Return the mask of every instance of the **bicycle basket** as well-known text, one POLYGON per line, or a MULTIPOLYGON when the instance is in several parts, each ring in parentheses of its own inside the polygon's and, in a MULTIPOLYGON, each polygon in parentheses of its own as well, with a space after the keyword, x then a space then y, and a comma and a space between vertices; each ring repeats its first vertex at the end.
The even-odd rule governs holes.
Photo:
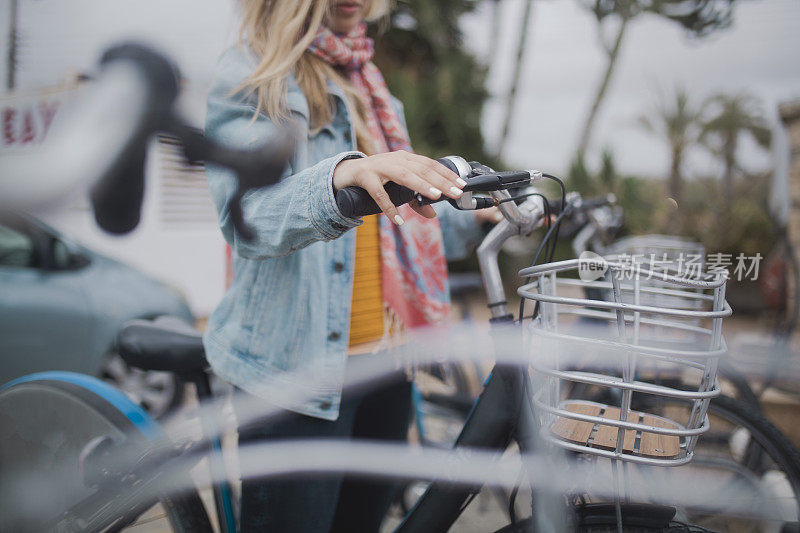
POLYGON ((709 400, 720 393, 716 378, 719 358, 727 352, 721 332, 722 318, 732 313, 725 299, 726 273, 701 273, 687 278, 612 257, 605 259, 575 259, 531 267, 519 273, 531 280, 517 291, 522 298, 535 301, 536 315, 525 330, 525 340, 536 382, 533 399, 543 438, 559 447, 578 452, 650 465, 678 465, 690 462, 698 436, 709 429, 707 411, 709 400), (682 417, 669 418, 655 407, 666 397, 688 402, 692 409, 680 410, 682 417), (659 296, 669 296, 670 306, 653 304, 659 296), (610 293, 609 299, 585 296, 610 293))
MULTIPOLYGON (((695 277, 701 274, 705 269, 705 248, 703 244, 686 238, 666 235, 651 234, 647 235, 632 236, 620 239, 606 249, 607 255, 616 256, 620 262, 633 262, 673 273, 679 276, 695 277)), ((694 309, 703 309, 703 299, 686 300, 669 294, 651 293, 641 294, 641 304, 668 307, 674 307, 689 303, 694 309)), ((667 288, 669 284, 663 283, 657 280, 651 279, 649 285, 667 288)), ((624 302, 626 294, 622 294, 624 302)))

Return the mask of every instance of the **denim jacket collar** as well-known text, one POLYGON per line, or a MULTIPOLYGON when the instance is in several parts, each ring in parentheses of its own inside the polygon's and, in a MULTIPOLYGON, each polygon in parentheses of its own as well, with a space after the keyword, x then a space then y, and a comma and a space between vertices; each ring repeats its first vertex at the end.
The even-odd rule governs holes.
MULTIPOLYGON (((310 112, 308 103, 299 86, 295 75, 292 71, 287 78, 287 104, 290 111, 296 112, 303 116, 306 120, 310 120, 310 112)), ((336 83, 329 79, 326 82, 326 89, 329 95, 333 96, 341 101, 343 108, 348 115, 349 122, 349 110, 345 93, 336 83)))

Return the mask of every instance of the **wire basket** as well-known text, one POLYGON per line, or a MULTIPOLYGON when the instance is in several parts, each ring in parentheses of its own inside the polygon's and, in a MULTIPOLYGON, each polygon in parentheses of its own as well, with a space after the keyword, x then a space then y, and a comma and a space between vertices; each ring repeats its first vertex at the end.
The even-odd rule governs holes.
POLYGON ((607 248, 608 254, 617 256, 621 254, 640 255, 647 258, 653 255, 660 259, 665 258, 676 262, 682 254, 687 260, 689 256, 698 256, 702 259, 705 255, 705 248, 702 243, 683 237, 655 234, 626 237, 618 240, 607 248))
POLYGON ((640 264, 619 261, 617 256, 605 258, 575 259, 526 268, 519 273, 531 281, 517 290, 521 297, 535 302, 534 318, 525 330, 525 340, 536 382, 533 399, 543 438, 564 449, 649 465, 680 465, 691 461, 698 436, 709 429, 707 411, 709 400, 720 393, 717 376, 719 358, 727 352, 721 332, 723 318, 732 312, 725 299, 726 274, 701 272, 691 277, 681 277, 640 264), (689 405, 681 419, 653 415, 646 409, 665 397, 689 405), (604 300, 585 296, 599 291, 612 295, 604 300), (670 305, 655 305, 659 297, 669 296, 670 305))
MULTIPOLYGON (((682 237, 656 234, 633 236, 620 239, 606 249, 607 255, 616 256, 619 262, 627 262, 646 265, 651 269, 655 268, 682 277, 695 277, 701 275, 705 270, 705 248, 702 243, 682 237)), ((669 307, 679 306, 689 302, 696 309, 702 309, 703 300, 680 301, 681 299, 669 294, 648 293, 642 295, 642 304, 669 307)), ((651 286, 669 287, 668 285, 657 280, 649 280, 651 286)))

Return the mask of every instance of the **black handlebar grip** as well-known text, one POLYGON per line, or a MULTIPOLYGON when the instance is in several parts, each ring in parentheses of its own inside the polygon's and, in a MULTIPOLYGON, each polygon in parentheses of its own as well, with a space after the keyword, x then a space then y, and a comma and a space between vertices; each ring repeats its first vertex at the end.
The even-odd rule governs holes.
MULTIPOLYGON (((336 196, 336 201, 340 211, 345 217, 354 218, 380 213, 382 210, 366 190, 359 187, 350 186, 337 191, 336 196)), ((392 182, 387 182, 384 187, 392 203, 397 206, 404 204, 412 200, 415 194, 412 190, 392 182)))
POLYGON ((144 171, 147 143, 151 136, 162 127, 171 110, 178 93, 178 70, 161 54, 143 45, 132 43, 114 47, 105 52, 100 65, 105 66, 118 61, 126 61, 132 63, 142 72, 144 81, 145 113, 140 117, 126 145, 121 148, 109 170, 91 189, 90 198, 96 221, 101 228, 111 233, 122 234, 132 231, 139 223, 144 190, 144 171))
POLYGON ((142 142, 127 149, 116 162, 111 172, 95 184, 90 191, 90 200, 96 222, 105 231, 114 234, 125 234, 136 228, 140 221, 144 190, 144 175, 146 155, 146 144, 142 142))
POLYGON ((132 42, 115 46, 105 51, 100 61, 102 67, 117 61, 125 61, 132 62, 142 73, 147 86, 148 110, 147 119, 161 121, 171 109, 172 105, 178 94, 180 76, 177 67, 163 55, 143 44, 132 42))

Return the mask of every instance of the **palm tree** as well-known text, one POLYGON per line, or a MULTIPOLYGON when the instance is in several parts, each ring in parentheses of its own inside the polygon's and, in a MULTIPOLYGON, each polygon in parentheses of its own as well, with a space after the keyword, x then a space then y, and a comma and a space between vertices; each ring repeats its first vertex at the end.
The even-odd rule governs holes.
POLYGON ((768 149, 771 141, 771 132, 762 110, 760 101, 752 95, 742 93, 734 95, 718 94, 708 100, 707 105, 710 110, 703 122, 700 138, 701 143, 722 160, 724 166, 723 179, 726 212, 730 211, 733 201, 734 180, 736 172, 747 173, 737 159, 740 141, 743 136, 750 136, 761 148, 768 149))
POLYGON ((714 31, 728 26, 731 22, 733 6, 736 0, 579 0, 583 6, 593 13, 599 26, 601 44, 606 55, 606 67, 593 99, 579 142, 577 152, 583 155, 590 143, 594 123, 611 81, 625 35, 630 22, 643 13, 648 13, 663 17, 678 24, 694 37, 702 37, 714 31), (604 33, 610 22, 616 22, 616 30, 610 40, 604 33))
POLYGON ((520 28, 514 70, 506 102, 505 116, 503 123, 503 128, 496 152, 495 158, 499 160, 501 158, 508 136, 516 102, 516 96, 523 65, 523 61, 530 25, 533 0, 525 0, 523 14, 520 20, 520 28))
POLYGON ((675 93, 675 99, 669 104, 664 97, 660 98, 655 106, 651 116, 641 116, 638 121, 648 131, 659 136, 669 144, 671 158, 670 169, 668 179, 668 194, 681 206, 681 201, 683 178, 682 170, 686 149, 698 139, 700 127, 700 110, 691 105, 689 96, 685 89, 678 89, 675 93))

